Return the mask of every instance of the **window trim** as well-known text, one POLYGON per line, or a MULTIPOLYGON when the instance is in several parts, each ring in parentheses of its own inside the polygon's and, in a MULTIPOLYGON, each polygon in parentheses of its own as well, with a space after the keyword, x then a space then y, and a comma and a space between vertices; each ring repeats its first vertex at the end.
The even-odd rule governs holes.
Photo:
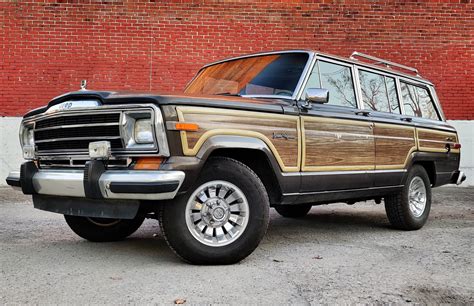
MULTIPOLYGON (((400 93, 401 95, 401 84, 402 82, 408 85, 410 85, 421 88, 426 89, 430 97, 433 104, 434 109, 438 117, 437 119, 428 118, 409 115, 405 113, 405 107, 403 110, 403 115, 412 118, 435 121, 445 121, 444 117, 440 113, 439 109, 441 109, 438 105, 429 86, 420 82, 413 81, 409 79, 401 78, 399 78, 399 82, 400 88, 399 86, 400 93)), ((401 105, 404 105, 403 101, 402 101, 401 105)), ((400 96, 401 98, 402 100, 402 96, 400 96)))

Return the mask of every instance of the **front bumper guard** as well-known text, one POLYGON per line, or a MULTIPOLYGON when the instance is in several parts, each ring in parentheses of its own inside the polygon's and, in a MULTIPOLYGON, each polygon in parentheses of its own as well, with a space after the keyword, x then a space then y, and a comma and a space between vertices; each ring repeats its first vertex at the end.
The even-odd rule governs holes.
POLYGON ((181 171, 124 170, 103 170, 98 172, 95 179, 90 179, 91 175, 84 175, 89 170, 47 169, 37 169, 33 162, 28 162, 22 165, 22 171, 15 171, 10 173, 6 180, 7 184, 15 188, 20 189, 26 194, 34 194, 71 197, 105 199, 161 200, 173 199, 176 195, 185 177, 185 173, 181 171), (97 192, 91 194, 90 190, 97 190, 97 192))

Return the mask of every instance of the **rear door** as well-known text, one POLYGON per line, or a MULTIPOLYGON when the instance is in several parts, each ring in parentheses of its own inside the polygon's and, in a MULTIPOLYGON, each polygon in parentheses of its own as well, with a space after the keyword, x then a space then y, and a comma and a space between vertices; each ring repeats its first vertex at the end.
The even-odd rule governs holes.
POLYGON ((400 185, 406 171, 406 167, 410 159, 411 153, 415 151, 417 147, 416 141, 415 128, 414 124, 410 118, 403 116, 399 98, 400 94, 397 84, 398 80, 394 76, 384 72, 363 67, 356 67, 356 72, 358 76, 360 84, 360 96, 362 101, 361 106, 364 110, 370 112, 369 116, 374 121, 375 160, 374 183, 375 187, 400 185))

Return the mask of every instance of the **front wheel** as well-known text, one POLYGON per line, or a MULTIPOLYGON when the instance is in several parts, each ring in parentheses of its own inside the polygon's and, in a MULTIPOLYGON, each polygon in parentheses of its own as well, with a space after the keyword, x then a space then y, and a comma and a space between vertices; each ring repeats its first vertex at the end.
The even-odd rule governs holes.
POLYGON ((427 221, 429 215, 431 204, 431 187, 428 175, 425 169, 419 165, 415 165, 408 171, 407 178, 405 185, 399 193, 385 197, 385 208, 387 216, 390 222, 394 227, 405 230, 413 230, 420 229, 427 221))
POLYGON ((133 219, 119 219, 99 218, 64 215, 66 222, 73 231, 75 233, 79 236, 87 240, 95 242, 106 242, 123 240, 124 239, 135 232, 140 227, 144 220, 144 215, 137 216, 133 219))
POLYGON ((160 216, 160 224, 167 243, 176 254, 185 261, 195 264, 230 264, 238 262, 252 253, 263 237, 267 229, 269 221, 269 201, 267 193, 261 181, 255 173, 245 165, 235 160, 228 158, 212 158, 203 170, 199 179, 187 194, 181 196, 163 206, 160 216))

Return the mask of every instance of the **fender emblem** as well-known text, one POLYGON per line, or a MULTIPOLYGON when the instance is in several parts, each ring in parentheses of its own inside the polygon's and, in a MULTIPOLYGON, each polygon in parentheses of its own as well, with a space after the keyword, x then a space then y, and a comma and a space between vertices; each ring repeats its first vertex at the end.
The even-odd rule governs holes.
POLYGON ((275 139, 293 140, 296 138, 293 136, 291 136, 285 133, 281 133, 273 132, 272 138, 275 139))

